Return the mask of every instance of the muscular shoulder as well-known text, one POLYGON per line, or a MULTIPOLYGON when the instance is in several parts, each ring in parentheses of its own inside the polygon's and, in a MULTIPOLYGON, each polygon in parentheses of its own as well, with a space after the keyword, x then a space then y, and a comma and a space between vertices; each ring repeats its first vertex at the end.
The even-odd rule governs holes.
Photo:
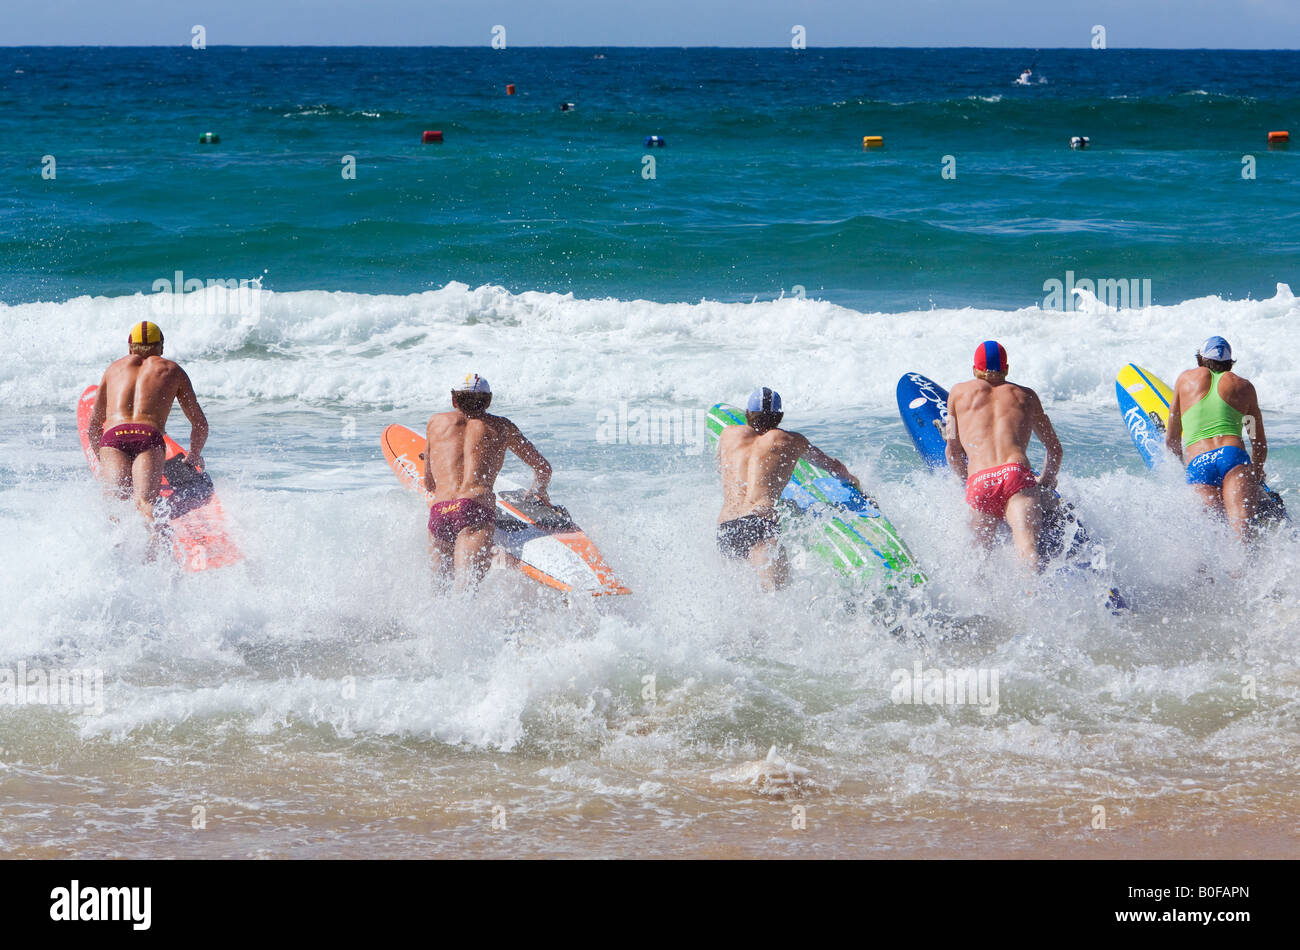
POLYGON ((131 353, 112 362, 107 368, 105 372, 106 376, 120 375, 120 374, 141 368, 145 361, 131 353))
POLYGON ((955 384, 951 389, 949 395, 949 402, 953 410, 959 412, 970 406, 971 402, 982 390, 987 389, 987 385, 977 380, 968 380, 955 384))
POLYGON ((448 434, 457 429, 464 429, 479 438, 496 439, 510 439, 518 436, 519 430, 512 421, 505 417, 488 414, 475 417, 468 417, 455 409, 431 416, 428 426, 429 434, 448 434))
POLYGON ((746 424, 728 425, 722 429, 719 435, 719 444, 729 446, 740 442, 746 440, 753 435, 753 430, 746 424))
POLYGON ((774 449, 784 455, 800 455, 808 448, 809 440, 799 432, 777 429, 766 433, 764 437, 774 449))
POLYGON ((176 362, 159 357, 155 360, 160 364, 157 370, 160 376, 179 385, 189 377, 184 369, 176 362))
POLYGON ((1008 384, 1017 395, 1026 405, 1033 406, 1041 406, 1041 401, 1039 396, 1034 389, 1016 384, 1008 384))
POLYGON ((184 371, 179 364, 171 360, 158 356, 151 356, 139 361, 139 370, 147 379, 165 383, 178 382, 187 377, 184 371))
POLYGON ((463 417, 458 413, 454 411, 446 411, 448 412, 437 413, 430 417, 427 427, 430 431, 442 431, 456 426, 463 417))
POLYGON ((1223 376, 1220 381, 1220 396, 1230 397, 1237 402, 1252 402, 1256 397, 1255 387, 1250 381, 1230 371, 1223 376))
POLYGON ((967 401, 990 388, 987 383, 976 379, 970 379, 955 384, 950 391, 950 399, 954 402, 967 401))
POLYGON ((484 414, 483 419, 484 423, 494 432, 503 437, 511 437, 519 435, 520 431, 517 425, 507 417, 489 414, 484 414))

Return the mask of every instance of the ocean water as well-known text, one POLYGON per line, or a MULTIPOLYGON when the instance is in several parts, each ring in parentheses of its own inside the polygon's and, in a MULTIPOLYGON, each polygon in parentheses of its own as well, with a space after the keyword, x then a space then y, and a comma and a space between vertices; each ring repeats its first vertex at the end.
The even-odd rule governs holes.
POLYGON ((1296 116, 1296 53, 947 50, 252 50, 0 50, 0 323, 8 334, 0 365, 0 670, 87 668, 103 673, 102 711, 0 704, 0 847, 25 856, 540 856, 1293 855, 1297 852, 1297 538, 1276 533, 1251 557, 1195 509, 1176 471, 1145 472, 1114 406, 1114 373, 1132 359, 1171 379, 1209 333, 1225 333, 1259 392, 1271 440, 1269 481, 1291 498, 1300 465, 1295 282, 1296 156, 1263 143, 1296 116), (602 441, 601 420, 626 406, 695 412, 761 384, 783 392, 788 421, 860 474, 932 578, 918 591, 845 590, 810 561, 787 592, 768 596, 714 553, 717 477, 698 444, 627 445, 602 441), (475 601, 432 593, 420 502, 400 490, 378 451, 384 424, 421 425, 467 369, 492 380, 497 401, 556 465, 553 487, 634 594, 610 601, 563 603, 517 575, 495 572, 475 601), (971 553, 959 485, 922 469, 893 407, 897 377, 914 369, 949 384, 967 376, 974 344, 993 336, 1008 346, 1014 378, 1039 390, 1066 445, 1061 487, 1093 529, 1133 612, 1111 617, 1092 579, 1020 576, 1007 551, 971 553), (74 405, 140 318, 159 321, 213 422, 207 457, 245 562, 197 575, 143 562, 140 525, 111 523, 77 443, 74 405), (997 673, 996 706, 895 703, 897 678, 917 665, 997 673), (1044 281, 1076 277, 1151 280, 1143 306, 1043 310, 1044 281), (197 279, 260 280, 260 290, 154 293, 178 271, 197 279), (1032 57, 1043 83, 1010 83, 1032 57), (418 145, 424 128, 444 130, 443 146, 418 145), (886 135, 884 150, 861 151, 866 133, 886 135), (1089 134, 1091 151, 1069 151, 1069 135, 1089 134), (341 177, 341 156, 357 156, 357 178, 341 177))

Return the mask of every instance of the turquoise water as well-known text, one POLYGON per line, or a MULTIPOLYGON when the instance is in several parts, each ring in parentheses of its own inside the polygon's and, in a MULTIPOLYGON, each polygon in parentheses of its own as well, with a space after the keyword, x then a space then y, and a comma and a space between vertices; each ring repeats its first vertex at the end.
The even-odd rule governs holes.
POLYGON ((1202 295, 1269 297, 1300 242, 1300 153, 1267 150, 1266 132, 1291 127, 1300 113, 1300 54, 1292 52, 1160 51, 575 49, 17 49, 0 49, 0 136, 9 157, 0 172, 0 299, 11 302, 139 292, 180 268, 189 278, 263 278, 266 289, 411 293, 455 281, 592 296, 673 300, 774 298, 800 284, 807 293, 860 308, 895 310, 961 305, 1024 306, 1043 299, 1043 283, 1071 271, 1084 278, 1150 278, 1154 302, 1167 304, 1202 295), (643 138, 662 134, 653 181, 642 178, 643 138), (443 130, 444 145, 421 146, 423 129, 443 130), (1033 60, 1036 83, 1021 87, 1012 81, 1033 60), (40 177, 43 155, 56 157, 57 179, 40 177), (1256 156, 1256 179, 1242 180, 1242 156, 1256 156), (884 150, 862 151, 865 134, 884 135, 884 150), (356 156, 356 179, 342 178, 342 156, 356 156), (1075 134, 1091 136, 1088 153, 1066 147, 1075 134), (940 177, 945 155, 955 158, 956 179, 940 177), (205 130, 222 136, 217 147, 196 144, 205 130))

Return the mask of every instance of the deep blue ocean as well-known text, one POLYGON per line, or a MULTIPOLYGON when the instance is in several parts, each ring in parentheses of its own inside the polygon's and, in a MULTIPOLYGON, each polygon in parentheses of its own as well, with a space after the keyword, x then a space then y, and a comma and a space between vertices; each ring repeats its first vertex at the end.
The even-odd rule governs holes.
POLYGON ((1300 52, 955 49, 283 48, 0 48, 0 300, 8 303, 145 292, 161 277, 262 278, 265 289, 409 294, 449 283, 664 301, 771 299, 793 289, 858 308, 891 311, 969 305, 1032 307, 1051 278, 1148 278, 1159 305, 1204 295, 1267 298, 1294 262, 1300 241, 1300 151, 1268 150, 1268 131, 1300 128, 1300 52), (421 145, 426 128, 444 132, 443 145, 421 145), (862 150, 867 134, 885 136, 884 149, 862 150), (1086 153, 1068 148, 1073 134, 1091 137, 1086 153), (342 177, 345 155, 356 157, 356 179, 342 177), (55 157, 55 179, 41 177, 46 155, 55 157), (1021 69, 1033 64, 1031 85, 1014 84, 1021 69), (651 152, 642 143, 654 133, 668 144, 651 152), (642 177, 647 153, 655 158, 655 178, 642 177), (207 130, 220 135, 219 146, 197 144, 207 130), (1242 178, 1246 155, 1254 156, 1254 179, 1242 178), (957 175, 941 177, 944 155, 957 175))

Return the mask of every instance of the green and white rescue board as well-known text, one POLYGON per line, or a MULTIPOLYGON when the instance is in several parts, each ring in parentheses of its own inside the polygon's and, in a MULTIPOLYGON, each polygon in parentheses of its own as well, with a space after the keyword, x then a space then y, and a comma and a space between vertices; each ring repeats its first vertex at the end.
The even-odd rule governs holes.
MULTIPOLYGON (((780 509, 783 538, 803 545, 849 580, 882 577, 890 587, 903 581, 915 585, 925 583, 927 578, 895 528, 883 515, 874 500, 804 458, 796 463, 790 482, 782 492, 780 509)), ((728 426, 745 424, 744 412, 720 402, 708 411, 707 426, 710 443, 716 450, 722 430, 728 426)))

